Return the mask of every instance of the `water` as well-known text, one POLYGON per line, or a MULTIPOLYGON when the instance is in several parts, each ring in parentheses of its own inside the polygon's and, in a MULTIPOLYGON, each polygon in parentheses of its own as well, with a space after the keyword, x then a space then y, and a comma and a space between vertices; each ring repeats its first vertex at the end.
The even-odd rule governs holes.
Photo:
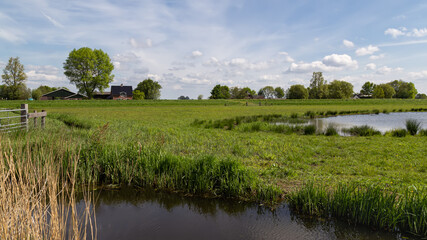
POLYGON ((382 113, 378 114, 356 115, 349 115, 314 119, 309 121, 309 124, 313 124, 316 125, 317 129, 322 132, 331 124, 340 130, 344 128, 349 128, 355 126, 360 126, 367 125, 372 127, 384 133, 391 130, 401 128, 406 128, 405 123, 407 119, 416 119, 422 123, 422 128, 427 128, 427 112, 392 112, 394 113, 384 114, 382 113))
POLYGON ((350 225, 345 222, 317 220, 295 214, 285 204, 273 211, 263 206, 235 201, 186 197, 177 194, 163 193, 151 191, 138 191, 134 189, 124 189, 117 191, 103 191, 99 193, 99 197, 95 207, 98 239, 223 239, 348 239, 402 239, 401 235, 372 230, 368 227, 350 225))

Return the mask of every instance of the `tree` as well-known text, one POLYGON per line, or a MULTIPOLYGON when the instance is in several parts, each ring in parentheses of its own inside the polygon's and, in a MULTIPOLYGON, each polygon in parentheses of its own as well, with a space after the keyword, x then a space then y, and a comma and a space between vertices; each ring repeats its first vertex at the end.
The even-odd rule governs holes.
POLYGON ((92 98, 94 92, 97 88, 101 93, 106 87, 107 89, 115 76, 110 73, 114 70, 114 66, 107 53, 105 53, 100 49, 93 49, 86 47, 84 47, 77 50, 75 49, 69 53, 69 55, 64 64, 64 73, 71 83, 76 85, 80 93, 86 94, 87 98, 92 98))
POLYGON ((275 95, 275 89, 271 86, 267 86, 265 87, 260 89, 258 93, 258 95, 262 95, 266 98, 273 98, 275 95))
POLYGON ((156 81, 153 81, 153 80, 149 78, 144 80, 138 84, 136 89, 134 90, 138 90, 144 93, 145 99, 159 99, 160 97, 160 89, 162 88, 160 84, 156 81))
POLYGON ((202 100, 203 99, 203 95, 200 94, 197 99, 200 100, 202 100))
POLYGON ((131 99, 136 100, 142 100, 146 97, 145 96, 144 92, 143 92, 139 90, 134 90, 133 93, 133 98, 131 99))
POLYGON ((361 89, 360 94, 365 95, 372 95, 373 93, 374 88, 375 84, 370 82, 365 82, 361 89))
POLYGON ((222 86, 219 84, 212 89, 210 99, 229 99, 231 95, 230 94, 230 88, 229 90, 228 86, 222 86))
POLYGON ((284 89, 280 87, 277 87, 274 89, 276 98, 283 98, 285 95, 284 89))
POLYGON ((60 89, 60 88, 55 87, 51 87, 43 85, 42 85, 37 88, 38 89, 34 89, 31 91, 31 95, 33 99, 38 100, 43 95, 50 92, 60 89))
POLYGON ((417 94, 415 98, 416 99, 427 99, 427 95, 423 93, 421 94, 422 93, 418 94, 417 94))
POLYGON ((328 87, 322 75, 322 72, 313 72, 312 78, 310 82, 309 93, 309 98, 314 99, 323 99, 328 97, 328 87))
POLYGON ((352 97, 353 93, 353 86, 352 84, 345 81, 333 80, 328 86, 329 98, 336 99, 347 99, 352 97))
POLYGON ((8 99, 18 99, 21 97, 20 95, 20 91, 23 87, 24 88, 26 89, 25 82, 27 78, 27 77, 24 71, 24 67, 20 62, 18 57, 15 58, 11 57, 3 71, 2 79, 6 86, 5 89, 3 89, 6 93, 8 99))
POLYGON ((307 99, 309 94, 307 89, 302 85, 292 85, 287 91, 286 97, 289 99, 307 99))
POLYGON ((396 98, 407 98, 412 99, 416 97, 417 91, 413 83, 411 82, 407 82, 400 80, 395 80, 387 84, 393 87, 396 93, 395 94, 393 97, 396 98))
POLYGON ((179 97, 178 96, 178 100, 189 100, 191 99, 187 96, 183 96, 183 95, 179 97))
POLYGON ((384 98, 392 98, 396 93, 393 87, 388 84, 381 84, 377 86, 381 87, 384 93, 384 98))
POLYGON ((256 94, 256 92, 248 87, 241 88, 237 87, 234 87, 230 88, 230 94, 232 99, 244 99, 248 97, 252 96, 256 94))
POLYGON ((374 98, 383 98, 385 97, 383 88, 379 85, 376 85, 374 88, 372 96, 374 98))

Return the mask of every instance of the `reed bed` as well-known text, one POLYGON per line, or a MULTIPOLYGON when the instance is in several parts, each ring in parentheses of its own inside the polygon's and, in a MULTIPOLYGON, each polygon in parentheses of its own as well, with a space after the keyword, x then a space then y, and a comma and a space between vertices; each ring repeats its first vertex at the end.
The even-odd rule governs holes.
POLYGON ((427 237, 427 190, 423 188, 417 188, 412 186, 402 193, 398 193, 392 190, 376 185, 365 185, 350 183, 341 183, 332 189, 324 186, 320 186, 310 182, 289 195, 289 202, 291 207, 302 213, 329 218, 334 217, 344 219, 356 224, 361 224, 388 230, 412 234, 423 237, 427 237))
POLYGON ((75 194, 76 189, 75 182, 75 173, 78 162, 78 156, 72 157, 74 168, 64 171, 55 159, 51 152, 46 152, 42 158, 34 157, 29 148, 22 151, 11 148, 9 144, 0 143, 0 239, 76 239, 96 239, 96 228, 93 213, 93 197, 89 194, 84 194, 84 209, 77 209, 75 194))

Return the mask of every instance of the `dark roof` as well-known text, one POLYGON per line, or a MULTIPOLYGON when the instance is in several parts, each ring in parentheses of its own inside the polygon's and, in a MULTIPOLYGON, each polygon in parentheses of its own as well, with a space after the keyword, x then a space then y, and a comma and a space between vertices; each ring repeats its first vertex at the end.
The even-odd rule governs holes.
POLYGON ((122 95, 119 93, 123 92, 126 92, 126 95, 129 96, 133 96, 132 87, 133 86, 111 86, 111 95, 114 96, 118 96, 122 95))
POLYGON ((86 98, 86 96, 78 93, 77 94, 71 95, 67 97, 64 98, 68 99, 75 99, 82 98, 86 98))
POLYGON ((45 94, 41 96, 58 98, 63 98, 68 97, 72 95, 73 95, 77 94, 75 93, 63 88, 59 89, 45 94))

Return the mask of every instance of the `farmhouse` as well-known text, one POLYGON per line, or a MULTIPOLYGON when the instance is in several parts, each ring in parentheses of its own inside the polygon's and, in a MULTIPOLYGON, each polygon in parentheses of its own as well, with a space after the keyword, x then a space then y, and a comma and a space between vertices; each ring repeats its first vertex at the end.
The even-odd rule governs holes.
POLYGON ((132 86, 123 86, 123 84, 119 85, 121 86, 111 86, 111 94, 110 99, 117 100, 132 100, 133 96, 132 86))
POLYGON ((81 100, 84 98, 86 98, 87 97, 83 95, 78 93, 75 93, 66 89, 62 88, 45 94, 40 97, 40 100, 81 100))

